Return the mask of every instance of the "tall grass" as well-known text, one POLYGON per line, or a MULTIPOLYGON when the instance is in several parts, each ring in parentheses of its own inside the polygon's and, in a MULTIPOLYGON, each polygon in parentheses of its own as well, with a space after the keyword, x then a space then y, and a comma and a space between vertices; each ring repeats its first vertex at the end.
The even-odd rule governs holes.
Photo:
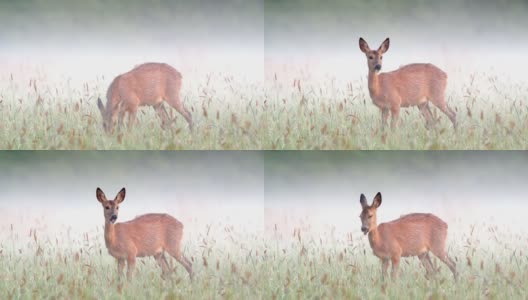
POLYGON ((400 125, 397 129, 382 131, 380 111, 371 103, 366 86, 366 80, 338 83, 332 78, 317 80, 301 75, 290 81, 275 77, 264 84, 250 83, 226 74, 214 73, 196 80, 182 92, 185 104, 192 113, 196 126, 194 132, 190 132, 183 118, 167 105, 172 117, 178 118, 170 129, 162 130, 159 119, 150 107, 140 108, 139 123, 135 128, 108 135, 103 132, 101 117, 96 105, 97 96, 105 95, 106 81, 85 83, 79 88, 70 86, 69 80, 57 85, 47 85, 45 78, 22 84, 11 76, 2 86, 0 93, 0 109, 2 120, 0 124, 0 149, 7 149, 526 149, 528 133, 528 84, 501 81, 495 76, 484 74, 474 74, 462 82, 450 82, 447 93, 449 105, 456 110, 459 127, 455 132, 446 116, 434 107, 433 112, 438 122, 435 130, 426 130, 424 121, 417 108, 402 108, 400 125))
POLYGON ((184 246, 185 255, 192 259, 196 277, 191 281, 183 268, 173 259, 168 259, 175 270, 172 278, 161 280, 161 271, 152 258, 142 258, 138 260, 135 277, 130 281, 118 279, 116 262, 105 250, 102 229, 76 235, 65 228, 60 232, 47 232, 49 237, 39 230, 32 229, 27 233, 17 235, 17 225, 4 231, 0 249, 0 299, 25 298, 84 298, 113 299, 117 298, 196 299, 304 299, 308 298, 415 299, 525 299, 527 294, 528 257, 524 246, 528 240, 525 235, 515 235, 490 224, 482 224, 451 233, 448 239, 449 254, 456 260, 460 278, 456 283, 449 270, 436 259, 432 259, 439 272, 434 280, 425 279, 425 271, 416 258, 402 258, 399 280, 381 281, 381 263, 373 256, 365 236, 349 232, 342 234, 330 230, 314 234, 297 227, 283 235, 272 231, 262 234, 244 232, 226 224, 212 224, 194 232, 187 231, 184 246))

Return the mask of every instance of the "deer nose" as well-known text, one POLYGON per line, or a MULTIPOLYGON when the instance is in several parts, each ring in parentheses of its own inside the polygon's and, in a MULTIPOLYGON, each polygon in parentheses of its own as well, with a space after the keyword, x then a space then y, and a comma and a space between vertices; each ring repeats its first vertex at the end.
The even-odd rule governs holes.
POLYGON ((110 219, 110 221, 111 221, 113 222, 117 220, 117 215, 112 215, 110 219))
POLYGON ((368 231, 367 227, 363 226, 361 228, 362 233, 363 232, 367 232, 368 231))
POLYGON ((378 64, 375 66, 375 70, 377 71, 381 70, 381 66, 382 65, 378 64))

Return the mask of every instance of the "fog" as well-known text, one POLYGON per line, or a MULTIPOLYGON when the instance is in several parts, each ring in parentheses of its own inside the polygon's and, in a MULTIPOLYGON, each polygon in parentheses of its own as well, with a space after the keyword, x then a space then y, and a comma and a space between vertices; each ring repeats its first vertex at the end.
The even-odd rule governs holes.
POLYGON ((317 235, 330 230, 342 235, 349 232, 356 236, 362 235, 360 218, 361 206, 359 202, 360 194, 364 192, 370 204, 377 192, 381 192, 383 201, 378 211, 378 223, 389 221, 405 214, 417 212, 432 213, 446 221, 453 234, 466 234, 472 225, 480 229, 495 226, 504 233, 527 235, 528 231, 525 214, 527 210, 525 183, 528 155, 523 152, 469 152, 445 151, 441 152, 389 151, 367 152, 355 151, 351 152, 297 152, 267 153, 265 168, 266 229, 269 233, 278 230, 290 236, 294 228, 304 228, 307 234, 317 235))
POLYGON ((54 237, 67 232, 80 237, 83 233, 98 233, 101 240, 104 223, 103 209, 95 195, 96 188, 100 186, 109 200, 113 199, 122 187, 126 187, 126 197, 120 208, 118 222, 127 221, 146 213, 169 213, 184 223, 186 236, 194 237, 206 230, 207 226, 219 227, 230 226, 248 234, 257 234, 263 230, 263 156, 256 152, 184 152, 114 151, 106 152, 102 151, 64 152, 0 152, 0 163, 2 170, 0 177, 0 231, 4 237, 13 231, 29 239, 29 231, 34 228, 40 237, 54 237))
POLYGON ((0 152, 0 231, 2 240, 7 241, 15 233, 23 243, 31 239, 30 230, 34 230, 39 237, 79 237, 88 233, 102 242, 104 220, 102 208, 95 196, 96 187, 100 187, 109 199, 113 199, 123 186, 127 191, 126 198, 120 208, 118 222, 130 220, 139 215, 154 212, 171 214, 185 224, 185 237, 196 243, 212 226, 215 237, 220 240, 235 233, 241 238, 258 237, 264 234, 291 242, 293 230, 302 229, 303 235, 317 237, 330 234, 343 240, 348 234, 360 238, 360 194, 364 193, 370 203, 377 192, 382 192, 383 201, 378 211, 378 223, 387 222, 407 213, 420 212, 433 213, 447 222, 453 239, 469 234, 472 226, 489 234, 481 241, 484 245, 498 231, 504 239, 528 234, 525 216, 528 206, 524 190, 528 157, 524 152, 481 152, 467 151, 417 152, 413 151, 293 152, 214 152, 98 151, 64 152, 0 152))
MULTIPOLYGON (((40 85, 51 90, 55 88, 95 88, 97 95, 90 94, 91 99, 103 95, 112 78, 131 69, 138 64, 149 61, 167 62, 182 72, 184 79, 182 94, 184 98, 193 95, 210 74, 220 74, 233 77, 241 85, 260 84, 265 79, 272 82, 275 76, 286 85, 299 78, 317 85, 326 84, 331 80, 344 87, 345 83, 360 80, 365 81, 367 73, 366 58, 358 49, 358 38, 363 36, 374 50, 387 37, 391 37, 391 45, 383 64, 383 71, 395 70, 402 65, 415 62, 431 62, 449 73, 449 91, 459 91, 470 82, 470 75, 479 74, 485 81, 496 76, 504 85, 499 88, 509 89, 525 82, 524 73, 528 66, 526 56, 528 41, 522 37, 526 35, 528 6, 525 1, 441 1, 354 1, 332 0, 321 6, 315 1, 239 1, 235 0, 182 2, 178 1, 160 1, 148 3, 141 1, 65 1, 61 0, 43 1, 34 0, 25 2, 5 2, 0 4, 0 23, 3 29, 0 33, 0 81, 3 87, 13 85, 26 86, 30 79, 37 79, 40 85)), ((483 82, 481 88, 485 92, 488 87, 483 82)), ((24 94, 6 96, 24 97, 24 94)))
POLYGON ((62 89, 66 86, 70 88, 83 89, 86 83, 92 92, 94 87, 99 94, 91 97, 102 96, 113 78, 144 62, 166 62, 178 69, 184 76, 183 93, 184 97, 205 81, 210 74, 220 74, 234 77, 237 82, 248 84, 263 81, 263 14, 261 1, 239 1, 235 0, 182 2, 178 1, 158 1, 149 3, 142 1, 66 1, 60 0, 0 3, 0 21, 3 29, 0 35, 0 77, 3 87, 10 83, 26 87, 30 79, 36 79, 41 88, 62 89))
POLYGON ((277 75, 278 79, 289 84, 292 78, 302 79, 320 84, 333 80, 339 84, 360 79, 366 81, 368 68, 365 55, 359 50, 358 41, 360 36, 366 39, 371 49, 377 49, 387 36, 391 39, 390 47, 384 58, 382 71, 391 71, 410 63, 433 63, 445 71, 449 78, 448 88, 452 90, 461 89, 462 85, 468 83, 470 74, 478 74, 485 78, 496 77, 512 86, 519 83, 525 83, 525 72, 528 66, 528 61, 525 54, 528 49, 528 40, 521 38, 526 35, 528 6, 526 1, 373 1, 346 1, 334 0, 318 7, 314 1, 267 1, 265 23, 266 75, 269 80, 277 75))

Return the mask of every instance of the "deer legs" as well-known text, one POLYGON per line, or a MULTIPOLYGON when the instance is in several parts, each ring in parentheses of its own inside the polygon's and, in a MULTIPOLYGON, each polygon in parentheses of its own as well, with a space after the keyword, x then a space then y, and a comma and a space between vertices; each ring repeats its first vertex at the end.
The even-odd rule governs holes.
POLYGON ((133 277, 135 268, 136 261, 136 257, 134 256, 129 256, 127 259, 127 279, 131 279, 133 277))
POLYGON ((167 103, 172 107, 178 111, 185 119, 188 122, 189 128, 192 132, 193 128, 193 125, 192 116, 189 110, 186 109, 180 99, 179 95, 176 95, 172 97, 167 99, 167 103))
POLYGON ((162 270, 162 278, 165 279, 169 276, 171 272, 172 272, 166 259, 163 253, 160 253, 154 256, 155 258, 162 270))
POLYGON ((118 275, 120 279, 123 275, 123 273, 125 266, 125 259, 120 258, 119 260, 118 258, 118 275))
POLYGON ((426 127, 427 129, 431 129, 433 128, 435 124, 433 116, 429 106, 428 102, 427 102, 420 104, 418 107, 420 111, 424 117, 426 122, 426 127))
POLYGON ((391 124, 390 122, 391 129, 393 129, 398 125, 400 108, 399 106, 394 106, 389 109, 390 108, 381 108, 382 122, 382 130, 384 130, 387 125, 388 120, 389 116, 389 112, 390 112, 391 118, 391 124))
POLYGON ((426 252, 424 253, 418 256, 418 257, 426 270, 426 277, 427 279, 431 279, 434 275, 435 274, 435 270, 432 264, 432 262, 428 253, 426 252))
POLYGON ((396 279, 399 265, 400 257, 396 256, 395 256, 391 258, 382 258, 382 278, 384 281, 386 277, 387 279, 388 273, 389 263, 392 262, 391 279, 394 280, 396 279))
POLYGON ((153 107, 160 118, 162 123, 161 126, 164 129, 168 128, 173 122, 174 124, 175 119, 173 119, 171 120, 169 115, 167 111, 163 105, 163 103, 161 103, 153 107))
POLYGON ((384 130, 387 125, 387 123, 389 115, 389 109, 387 108, 381 108, 382 124, 382 130, 384 130))
POLYGON ((387 258, 383 258, 382 261, 382 277, 384 280, 387 276, 387 273, 389 265, 389 259, 387 258))

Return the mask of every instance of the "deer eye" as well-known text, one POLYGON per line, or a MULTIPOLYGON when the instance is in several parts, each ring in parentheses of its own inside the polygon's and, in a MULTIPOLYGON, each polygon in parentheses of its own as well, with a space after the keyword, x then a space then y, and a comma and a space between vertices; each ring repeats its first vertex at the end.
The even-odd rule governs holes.
POLYGON ((371 59, 375 58, 373 56, 369 56, 369 59, 373 60, 371 59))
POLYGON ((107 211, 109 209, 111 208, 108 206, 106 206, 107 211))
POLYGON ((119 207, 116 207, 116 210, 119 210, 119 207))
POLYGON ((383 56, 380 56, 381 61, 383 58, 383 56))
POLYGON ((372 217, 372 215, 369 215, 368 218, 371 219, 372 217))

